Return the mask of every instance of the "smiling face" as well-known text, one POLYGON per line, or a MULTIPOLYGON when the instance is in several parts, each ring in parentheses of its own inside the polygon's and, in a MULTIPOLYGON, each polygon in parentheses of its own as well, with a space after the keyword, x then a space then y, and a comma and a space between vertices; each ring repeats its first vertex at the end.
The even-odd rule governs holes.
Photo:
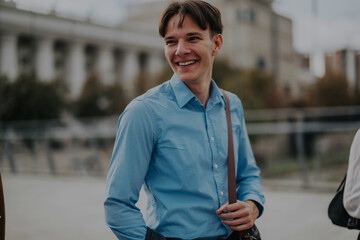
POLYGON ((210 83, 214 58, 218 53, 222 45, 222 38, 221 34, 216 34, 212 37, 210 34, 209 28, 203 30, 196 24, 190 16, 185 16, 183 24, 179 27, 180 16, 179 14, 172 17, 167 24, 166 33, 164 37, 165 45, 165 52, 166 58, 174 72, 180 79, 188 85, 203 83, 210 83))

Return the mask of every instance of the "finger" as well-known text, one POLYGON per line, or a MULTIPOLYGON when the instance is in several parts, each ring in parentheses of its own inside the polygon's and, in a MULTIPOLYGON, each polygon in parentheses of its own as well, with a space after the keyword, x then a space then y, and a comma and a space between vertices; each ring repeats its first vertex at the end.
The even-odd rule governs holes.
POLYGON ((251 219, 249 218, 238 218, 240 219, 228 220, 222 220, 223 223, 231 227, 231 226, 235 226, 247 224, 251 223, 251 219))
POLYGON ((221 217, 219 218, 226 219, 235 219, 239 218, 248 217, 250 215, 249 212, 244 209, 239 210, 234 212, 223 213, 219 215, 221 217))
POLYGON ((246 203, 241 201, 237 201, 236 203, 230 204, 228 205, 227 210, 230 211, 236 211, 240 209, 248 207, 247 206, 247 204, 246 203))
POLYGON ((227 202, 224 204, 217 210, 216 211, 217 214, 221 214, 223 212, 227 212, 227 210, 224 211, 224 209, 228 206, 228 202, 227 202))

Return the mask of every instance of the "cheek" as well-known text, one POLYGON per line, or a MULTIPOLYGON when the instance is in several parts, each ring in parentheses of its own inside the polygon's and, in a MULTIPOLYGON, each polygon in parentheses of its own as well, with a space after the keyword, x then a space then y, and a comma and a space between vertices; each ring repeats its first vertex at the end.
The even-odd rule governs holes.
POLYGON ((170 61, 172 57, 172 54, 170 50, 169 49, 165 49, 165 57, 169 63, 172 61, 170 61))
POLYGON ((166 47, 164 50, 164 51, 166 59, 168 59, 168 51, 166 47))

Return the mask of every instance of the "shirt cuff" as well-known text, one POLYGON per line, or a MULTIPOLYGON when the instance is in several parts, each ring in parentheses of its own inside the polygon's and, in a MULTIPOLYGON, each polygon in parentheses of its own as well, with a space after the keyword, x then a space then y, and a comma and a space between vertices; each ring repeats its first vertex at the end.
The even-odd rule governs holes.
POLYGON ((257 195, 253 194, 250 194, 244 197, 246 198, 245 199, 240 201, 243 201, 250 200, 254 202, 258 208, 259 212, 258 219, 263 213, 264 209, 263 205, 263 201, 261 201, 261 200, 257 195))

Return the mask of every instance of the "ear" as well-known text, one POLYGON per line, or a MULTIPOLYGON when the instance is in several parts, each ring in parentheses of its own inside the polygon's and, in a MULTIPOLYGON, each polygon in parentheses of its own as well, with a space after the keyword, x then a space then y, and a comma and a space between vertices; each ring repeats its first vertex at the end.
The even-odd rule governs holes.
POLYGON ((213 40, 212 40, 214 44, 214 46, 212 54, 213 56, 217 56, 222 46, 223 42, 223 38, 221 34, 215 34, 217 35, 213 36, 213 40))

